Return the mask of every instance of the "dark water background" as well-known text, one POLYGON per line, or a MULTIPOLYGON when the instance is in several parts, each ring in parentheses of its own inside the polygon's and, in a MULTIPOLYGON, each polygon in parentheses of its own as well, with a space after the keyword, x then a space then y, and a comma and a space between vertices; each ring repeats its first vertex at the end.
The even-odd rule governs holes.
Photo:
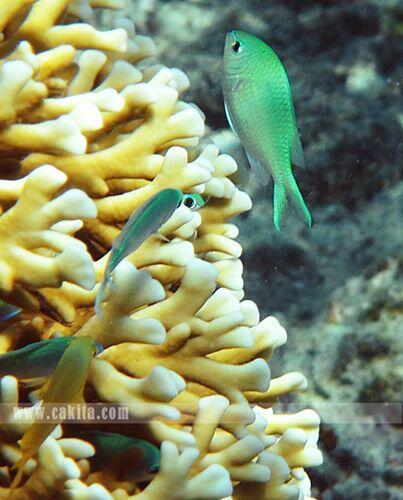
MULTIPOLYGON (((192 85, 184 98, 203 108, 216 141, 244 164, 241 149, 229 132, 223 109, 220 81, 221 53, 226 30, 241 29, 254 33, 272 46, 282 58, 290 77, 307 165, 306 170, 294 169, 297 180, 316 223, 309 232, 290 209, 287 213, 287 223, 281 236, 274 230, 272 222, 272 191, 259 186, 253 178, 243 187, 253 199, 253 210, 238 220, 243 256, 246 295, 258 304, 263 316, 272 314, 278 317, 287 329, 290 340, 276 354, 270 365, 274 375, 297 370, 303 371, 310 383, 308 390, 298 396, 298 400, 311 407, 316 405, 326 420, 322 404, 329 403, 328 413, 337 412, 337 403, 380 403, 375 408, 382 409, 385 403, 402 402, 403 362, 403 249, 403 144, 402 140, 403 114, 401 90, 403 43, 403 2, 399 0, 236 0, 232 1, 192 0, 177 1, 145 0, 133 3, 132 13, 139 32, 153 36, 160 50, 160 59, 164 64, 181 68, 188 74, 192 85)), ((394 416, 390 424, 380 423, 369 406, 357 406, 357 415, 366 419, 366 423, 323 423, 320 445, 325 455, 324 465, 310 472, 316 496, 325 499, 403 499, 403 444, 401 422, 394 416)))

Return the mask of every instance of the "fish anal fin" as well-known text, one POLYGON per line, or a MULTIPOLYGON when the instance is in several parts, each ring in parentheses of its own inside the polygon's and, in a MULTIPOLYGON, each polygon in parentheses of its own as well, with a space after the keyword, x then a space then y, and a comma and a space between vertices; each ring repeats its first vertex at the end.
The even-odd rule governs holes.
POLYGON ((37 392, 37 396, 39 400, 42 400, 44 396, 48 390, 51 381, 51 377, 49 377, 43 384, 39 390, 37 392))
POLYGON ((294 134, 293 141, 292 141, 290 150, 291 156, 291 160, 293 164, 301 168, 305 168, 306 165, 301 141, 298 131, 297 129, 294 134))
POLYGON ((100 285, 96 295, 94 307, 95 311, 98 316, 102 316, 102 305, 104 298, 105 292, 108 282, 108 280, 106 276, 105 276, 100 285))
POLYGON ((258 179, 259 183, 265 186, 267 185, 270 179, 270 174, 266 166, 263 162, 260 161, 255 159, 252 155, 245 150, 248 160, 250 164, 258 179))

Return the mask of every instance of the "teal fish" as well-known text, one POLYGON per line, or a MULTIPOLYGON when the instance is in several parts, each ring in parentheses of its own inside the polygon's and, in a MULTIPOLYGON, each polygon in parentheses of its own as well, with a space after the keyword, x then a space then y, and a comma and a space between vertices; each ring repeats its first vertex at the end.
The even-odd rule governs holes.
POLYGON ((22 309, 7 303, 1 300, 0 301, 0 322, 4 322, 15 317, 21 313, 22 309))
POLYGON ((152 444, 146 441, 115 433, 96 431, 84 431, 79 433, 77 437, 93 444, 96 450, 96 454, 90 459, 91 469, 95 471, 104 468, 112 468, 119 477, 124 480, 132 480, 138 482, 150 479, 155 474, 159 471, 160 463, 160 450, 152 444))
MULTIPOLYGON (((42 377, 50 375, 55 369, 60 359, 68 346, 75 337, 57 337, 52 339, 31 343, 19 349, 0 355, 0 377, 7 375, 11 375, 23 379, 42 377)), ((96 348, 97 355, 102 351, 102 347, 98 342, 94 341, 96 348)))
MULTIPOLYGON (((97 345, 91 337, 87 336, 71 337, 72 340, 64 350, 50 379, 42 399, 43 404, 47 405, 52 404, 68 404, 83 403, 83 393, 92 357, 96 354, 97 345)), ((62 420, 52 423, 45 420, 35 420, 26 431, 20 441, 20 446, 22 454, 21 458, 12 467, 18 470, 10 486, 10 491, 9 498, 13 497, 15 490, 22 479, 24 466, 29 459, 35 455, 39 447, 62 420)))
POLYGON ((245 150, 251 165, 261 183, 267 185, 271 173, 274 181, 274 225, 279 232, 287 201, 287 195, 291 199, 309 227, 312 225, 312 218, 298 187, 292 172, 292 163, 302 167, 304 163, 302 147, 297 127, 290 84, 285 68, 276 54, 266 43, 254 36, 242 31, 232 31, 226 35, 224 57, 222 86, 227 117, 232 129, 238 136, 245 150))
POLYGON ((112 278, 112 274, 114 270, 121 261, 136 250, 148 237, 157 232, 160 228, 172 215, 181 203, 183 198, 182 191, 175 189, 168 188, 158 192, 138 208, 130 217, 123 228, 121 232, 114 241, 106 267, 105 273, 96 297, 95 306, 95 310, 97 314, 101 314, 101 305, 105 290, 112 278))

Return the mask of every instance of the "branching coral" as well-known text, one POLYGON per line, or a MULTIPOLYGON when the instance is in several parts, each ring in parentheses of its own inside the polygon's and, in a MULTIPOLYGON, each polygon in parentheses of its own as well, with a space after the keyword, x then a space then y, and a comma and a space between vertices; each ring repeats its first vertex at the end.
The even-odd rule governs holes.
MULTIPOLYGON (((239 231, 229 219, 251 208, 251 201, 228 177, 238 169, 233 159, 210 144, 199 145, 204 132, 204 116, 196 107, 179 99, 189 82, 181 70, 137 62, 156 52, 151 40, 136 34, 129 20, 110 15, 113 30, 101 31, 79 20, 94 21, 96 8, 122 9, 122 0, 24 0, 0 5, 0 239, 0 295, 6 300, 24 308, 22 315, 8 322, 0 335, 1 352, 56 335, 89 335, 104 345, 105 351, 92 361, 87 386, 89 400, 126 405, 137 424, 121 427, 124 434, 146 438, 162 448, 160 472, 145 485, 134 480, 118 481, 107 468, 94 473, 87 458, 97 450, 75 436, 68 423, 64 427, 70 438, 49 437, 25 468, 26 481, 18 490, 19 498, 51 497, 57 490, 71 498, 222 498, 232 494, 234 498, 301 498, 309 495, 310 482, 303 468, 319 464, 322 456, 316 447, 319 420, 310 410, 294 415, 278 415, 272 409, 260 410, 254 404, 272 407, 278 397, 306 387, 306 378, 297 372, 271 378, 268 362, 275 348, 286 342, 286 332, 272 316, 261 321, 255 304, 243 298, 241 247, 235 240, 239 231), (198 212, 181 205, 162 228, 116 268, 100 315, 94 315, 93 305, 113 241, 133 211, 154 194, 167 186, 203 195, 207 202, 198 212)), ((26 428, 12 419, 0 429, 5 470, 0 496, 7 496, 11 473, 9 467, 19 456, 17 441, 26 428)), ((2 401, 18 404, 18 384, 25 387, 24 381, 5 376, 2 382, 2 401)))
MULTIPOLYGON (((16 498, 24 500, 41 497, 50 498, 61 490, 66 481, 80 476, 80 470, 75 461, 86 458, 94 454, 94 450, 91 445, 77 439, 66 438, 61 439, 61 431, 58 427, 40 448, 36 460, 32 459, 25 465, 26 474, 30 476, 23 486, 14 491, 16 498)), ((10 405, 17 404, 19 399, 18 388, 18 381, 13 377, 7 376, 2 379, 0 388, 1 394, 1 402, 10 405)), ((6 463, 13 464, 22 454, 15 445, 1 442, 0 447, 0 453, 6 463)), ((10 423, 1 427, 2 433, 6 431, 10 434, 20 434, 25 426, 14 419, 10 418, 10 423)), ((8 488, 0 487, 0 497, 5 498, 9 492, 8 488)))
POLYGON ((69 190, 52 200, 55 193, 66 182, 66 175, 51 166, 41 166, 23 180, 23 187, 17 203, 4 213, 0 220, 0 235, 2 243, 0 252, 1 272, 1 289, 7 292, 11 291, 15 281, 36 287, 49 286, 58 286, 64 281, 74 282, 86 288, 92 288, 96 281, 91 258, 86 251, 82 242, 61 231, 63 222, 88 217, 96 217, 95 205, 84 192, 76 189, 69 190))

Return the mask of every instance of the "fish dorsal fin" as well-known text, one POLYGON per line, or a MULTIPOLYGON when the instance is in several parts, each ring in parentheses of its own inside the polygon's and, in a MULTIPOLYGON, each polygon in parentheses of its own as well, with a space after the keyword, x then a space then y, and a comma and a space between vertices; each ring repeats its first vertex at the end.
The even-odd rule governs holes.
POLYGON ((297 129, 296 128, 294 135, 291 145, 290 151, 291 155, 291 160, 293 164, 301 168, 305 168, 306 165, 300 137, 297 129))
POLYGON ((264 185, 265 186, 268 184, 270 177, 269 171, 263 162, 257 160, 250 154, 245 150, 248 160, 250 164, 258 179, 259 183, 264 185))
POLYGON ((292 117, 294 129, 294 134, 290 146, 291 163, 301 168, 305 168, 305 162, 302 145, 298 129, 296 116, 293 97, 292 92, 290 80, 287 72, 285 68, 284 69, 286 77, 286 86, 289 100, 291 108, 292 117))

